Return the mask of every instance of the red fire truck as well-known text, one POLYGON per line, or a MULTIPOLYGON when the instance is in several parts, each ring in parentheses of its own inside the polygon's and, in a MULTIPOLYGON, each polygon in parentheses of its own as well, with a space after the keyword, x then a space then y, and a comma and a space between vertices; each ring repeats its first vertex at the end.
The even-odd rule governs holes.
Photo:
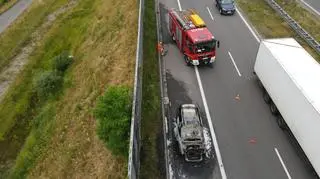
POLYGON ((216 57, 216 47, 220 48, 219 47, 219 41, 215 39, 211 32, 207 28, 205 23, 195 11, 191 9, 179 11, 175 9, 171 9, 169 12, 169 30, 170 34, 180 50, 184 55, 185 62, 188 66, 193 65, 198 65, 202 64, 212 66, 215 61, 216 57))

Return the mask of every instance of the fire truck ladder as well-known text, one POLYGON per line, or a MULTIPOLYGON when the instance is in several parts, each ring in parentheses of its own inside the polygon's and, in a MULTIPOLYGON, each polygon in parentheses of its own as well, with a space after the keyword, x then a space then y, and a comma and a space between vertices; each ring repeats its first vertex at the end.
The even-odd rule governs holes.
POLYGON ((206 27, 206 25, 204 21, 202 19, 198 14, 200 14, 194 9, 188 9, 187 12, 189 12, 188 17, 191 22, 192 20, 192 22, 197 28, 206 27))
POLYGON ((195 28, 195 26, 192 22, 188 17, 188 13, 187 15, 185 10, 179 11, 178 11, 174 9, 172 9, 172 13, 173 13, 176 19, 184 29, 191 29, 195 28))
POLYGON ((174 15, 175 14, 177 20, 184 29, 190 29, 197 28, 206 27, 206 25, 202 19, 194 9, 190 9, 186 10, 178 11, 174 9, 172 10, 174 15))

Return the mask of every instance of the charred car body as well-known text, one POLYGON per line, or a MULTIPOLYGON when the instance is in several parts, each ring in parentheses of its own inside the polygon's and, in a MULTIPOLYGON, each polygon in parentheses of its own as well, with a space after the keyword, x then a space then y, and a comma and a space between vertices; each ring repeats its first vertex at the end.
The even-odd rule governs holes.
POLYGON ((199 112, 199 108, 193 104, 181 104, 177 110, 177 115, 174 121, 174 135, 177 141, 179 148, 179 154, 184 155, 186 162, 200 162, 203 160, 203 156, 205 152, 205 142, 203 132, 203 126, 201 117, 199 112))

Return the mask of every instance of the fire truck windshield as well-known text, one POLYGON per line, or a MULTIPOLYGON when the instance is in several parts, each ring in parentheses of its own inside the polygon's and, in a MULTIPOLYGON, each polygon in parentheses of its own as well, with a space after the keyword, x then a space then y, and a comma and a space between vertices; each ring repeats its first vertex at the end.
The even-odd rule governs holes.
POLYGON ((214 50, 216 46, 216 40, 212 39, 214 40, 210 41, 202 42, 195 44, 195 49, 196 53, 200 53, 209 52, 214 50))

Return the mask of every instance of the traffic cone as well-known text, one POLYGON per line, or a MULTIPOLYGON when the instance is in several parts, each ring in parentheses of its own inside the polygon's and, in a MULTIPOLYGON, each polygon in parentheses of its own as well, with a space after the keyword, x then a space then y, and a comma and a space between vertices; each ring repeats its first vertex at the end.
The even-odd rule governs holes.
POLYGON ((254 144, 256 143, 256 139, 254 138, 253 138, 249 140, 249 143, 254 144))
POLYGON ((238 93, 236 97, 235 96, 235 100, 236 100, 240 101, 240 97, 238 93))

